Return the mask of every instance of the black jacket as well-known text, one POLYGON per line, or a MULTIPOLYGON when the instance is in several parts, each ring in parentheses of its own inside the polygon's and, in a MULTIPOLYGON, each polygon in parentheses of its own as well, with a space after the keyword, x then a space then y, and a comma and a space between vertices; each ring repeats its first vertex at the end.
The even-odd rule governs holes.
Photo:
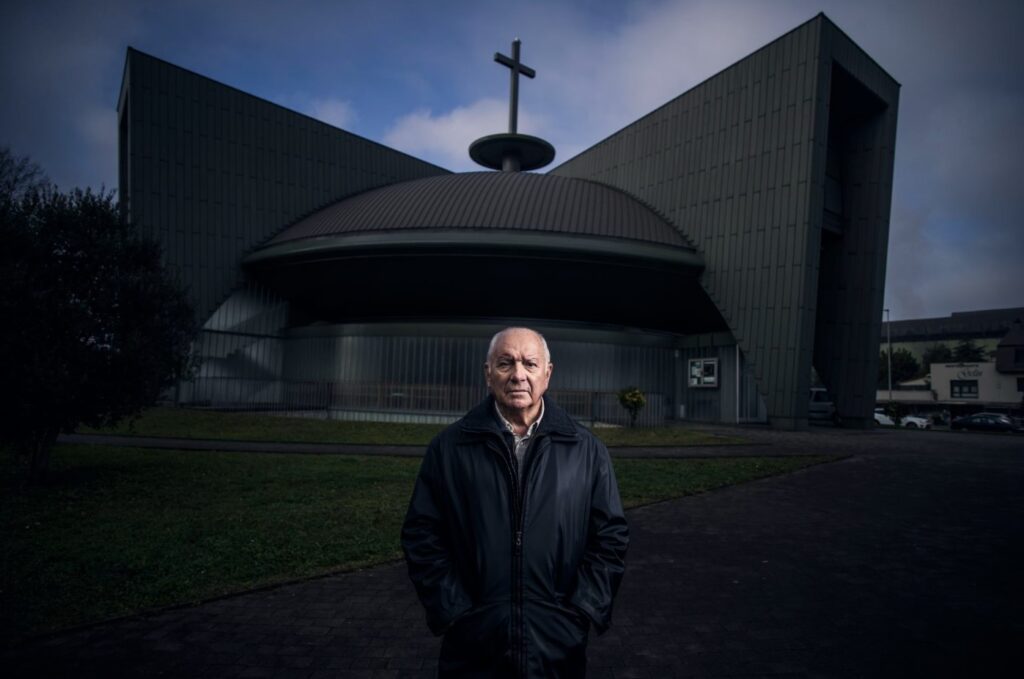
POLYGON ((602 633, 610 623, 613 599, 623 574, 628 532, 607 448, 546 397, 545 413, 524 457, 522 491, 511 451, 513 437, 500 425, 491 396, 431 441, 422 464, 402 531, 402 543, 410 575, 426 611, 428 625, 435 634, 444 634, 439 665, 440 676, 514 676, 547 677, 582 676, 585 671, 585 649, 590 622, 602 633))

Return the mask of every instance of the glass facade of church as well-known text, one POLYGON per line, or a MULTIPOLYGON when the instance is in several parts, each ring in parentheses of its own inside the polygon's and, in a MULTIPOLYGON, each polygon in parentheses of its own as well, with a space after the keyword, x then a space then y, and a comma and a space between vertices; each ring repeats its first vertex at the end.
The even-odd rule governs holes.
POLYGON ((726 410, 731 421, 763 421, 765 412, 749 366, 745 366, 735 347, 713 337, 695 339, 666 333, 627 332, 576 325, 545 325, 543 321, 326 324, 286 328, 287 303, 253 287, 233 295, 204 326, 196 346, 201 368, 193 380, 182 383, 174 397, 182 405, 223 409, 257 410, 333 419, 446 422, 455 419, 484 397, 483 363, 491 335, 508 324, 524 323, 541 331, 547 339, 555 368, 549 394, 581 421, 622 424, 628 419, 616 396, 625 387, 636 386, 645 392, 648 402, 638 422, 650 426, 672 419, 716 420, 726 410), (721 367, 719 385, 699 391, 687 388, 685 372, 690 358, 714 356, 721 367))

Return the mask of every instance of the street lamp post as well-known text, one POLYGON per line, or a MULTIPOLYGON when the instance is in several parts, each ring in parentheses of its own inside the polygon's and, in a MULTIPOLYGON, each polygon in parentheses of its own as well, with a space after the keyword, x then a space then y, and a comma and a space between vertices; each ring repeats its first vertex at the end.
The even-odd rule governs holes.
POLYGON ((886 315, 887 347, 887 365, 888 387, 888 399, 891 408, 892 405, 892 353, 891 332, 890 311, 887 307, 884 311, 886 315))

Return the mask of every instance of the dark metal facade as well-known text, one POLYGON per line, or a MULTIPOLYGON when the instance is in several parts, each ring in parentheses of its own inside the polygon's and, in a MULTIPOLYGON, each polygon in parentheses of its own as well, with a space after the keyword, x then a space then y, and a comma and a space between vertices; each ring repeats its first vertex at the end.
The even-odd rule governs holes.
POLYGON ((755 372, 774 424, 800 427, 806 420, 812 363, 836 396, 838 409, 848 422, 869 422, 874 401, 878 336, 883 298, 899 85, 822 14, 818 16, 553 170, 553 174, 586 178, 619 187, 654 207, 681 231, 706 259, 701 283, 718 308, 755 372))
POLYGON ((129 48, 119 101, 119 195, 132 220, 163 243, 165 262, 189 284, 200 321, 205 320, 242 280, 240 262, 243 255, 301 217, 345 196, 394 182, 447 173, 440 168, 129 48))
MULTIPOLYGON (((484 397, 483 365, 490 337, 508 323, 451 323, 437 322, 322 325, 285 329, 280 314, 284 309, 251 292, 234 294, 203 332, 199 349, 205 359, 198 377, 186 385, 178 400, 189 404, 232 409, 257 409, 336 419, 451 422, 484 397), (264 329, 278 324, 278 332, 269 335, 264 329)), ((637 386, 646 393, 649 403, 641 414, 640 424, 655 425, 674 415, 680 359, 677 335, 647 333, 638 339, 637 334, 589 327, 551 327, 532 322, 547 338, 555 365, 550 394, 574 416, 584 421, 625 424, 629 417, 617 400, 617 392, 627 386, 637 386)))

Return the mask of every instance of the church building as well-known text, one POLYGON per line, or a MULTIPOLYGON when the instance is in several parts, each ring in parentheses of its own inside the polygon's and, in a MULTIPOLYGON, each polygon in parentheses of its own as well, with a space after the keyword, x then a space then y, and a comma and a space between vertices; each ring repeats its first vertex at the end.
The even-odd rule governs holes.
POLYGON ((549 394, 583 423, 627 421, 616 392, 638 386, 648 397, 639 421, 767 422, 782 428, 806 427, 811 385, 828 387, 844 425, 865 426, 872 422, 888 236, 899 84, 826 17, 820 14, 572 158, 552 164, 557 149, 516 129, 518 79, 535 75, 520 59, 518 42, 494 59, 511 70, 510 130, 475 141, 468 151, 482 171, 457 174, 129 48, 119 101, 120 197, 132 220, 163 245, 166 265, 188 286, 202 328, 195 346, 201 369, 174 394, 181 405, 278 411, 320 417, 406 421, 449 421, 483 397, 483 363, 489 337, 502 326, 527 324, 546 335, 555 366, 549 394))

